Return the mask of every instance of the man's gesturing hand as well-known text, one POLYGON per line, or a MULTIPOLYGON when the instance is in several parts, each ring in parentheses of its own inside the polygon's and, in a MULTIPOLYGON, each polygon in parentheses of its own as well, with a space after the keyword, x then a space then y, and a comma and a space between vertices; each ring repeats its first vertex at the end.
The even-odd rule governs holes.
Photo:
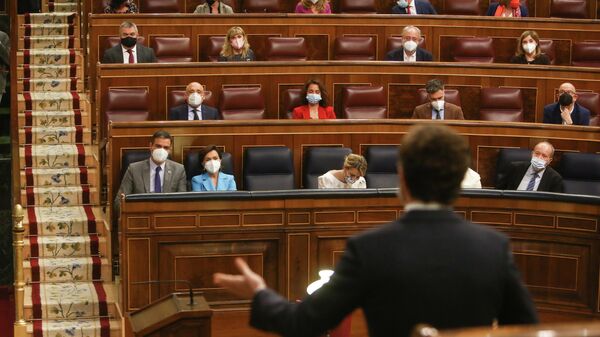
POLYGON ((235 264, 242 275, 235 275, 220 273, 215 273, 213 276, 213 281, 215 284, 224 288, 231 293, 245 299, 251 299, 257 291, 264 289, 266 287, 264 279, 259 275, 252 271, 246 262, 240 258, 235 258, 235 264))

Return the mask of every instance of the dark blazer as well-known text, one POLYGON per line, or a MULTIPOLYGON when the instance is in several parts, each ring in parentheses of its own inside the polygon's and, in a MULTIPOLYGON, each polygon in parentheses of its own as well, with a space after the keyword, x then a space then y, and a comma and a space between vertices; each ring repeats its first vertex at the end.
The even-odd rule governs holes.
MULTIPOLYGON (((494 3, 489 6, 486 15, 489 16, 494 16, 498 6, 499 6, 499 3, 494 3)), ((520 5, 521 17, 527 17, 528 15, 528 9, 526 6, 522 5, 520 5)), ((513 10, 510 8, 509 8, 509 9, 513 10)))
MULTIPOLYGON (((544 112, 543 123, 554 124, 563 124, 561 114, 560 107, 558 102, 544 106, 544 112)), ((571 117, 574 125, 589 125, 590 121, 590 111, 584 107, 576 103, 575 102, 573 113, 572 111, 571 117)))
MULTIPOLYGON (((451 103, 445 102, 444 107, 444 120, 464 120, 464 116, 461 107, 458 106, 451 103)), ((412 119, 432 119, 432 107, 431 102, 427 102, 414 108, 412 119)))
MULTIPOLYGON (((528 162, 513 162, 508 168, 503 180, 496 183, 496 189, 509 190, 516 190, 531 164, 528 162)), ((562 178, 559 173, 555 171, 552 167, 547 166, 541 178, 537 191, 546 192, 553 192, 562 193, 564 189, 562 178)))
POLYGON ((260 290, 253 298, 250 324, 255 327, 289 336, 316 336, 333 327, 357 307, 363 308, 371 337, 407 337, 415 324, 425 322, 437 328, 444 329, 471 326, 490 326, 496 318, 499 324, 526 324, 538 322, 535 308, 514 264, 507 237, 491 228, 467 222, 449 210, 428 211, 412 210, 392 223, 349 239, 344 253, 329 282, 299 303, 292 303, 270 290, 260 290))
MULTIPOLYGON (((435 9, 431 4, 429 1, 423 0, 414 0, 415 2, 415 6, 417 10, 417 14, 437 14, 436 10, 435 9)), ((406 9, 401 7, 397 5, 395 5, 392 9, 392 13, 397 14, 407 14, 406 9)))
MULTIPOLYGON (((392 61, 404 61, 404 51, 402 47, 391 51, 386 54, 385 60, 392 61)), ((419 61, 433 61, 433 59, 432 54, 428 51, 419 47, 417 47, 416 54, 416 60, 419 61)))
POLYGON ((544 53, 540 53, 540 54, 536 56, 534 60, 532 62, 528 62, 524 54, 519 56, 513 55, 510 60, 510 63, 521 64, 531 64, 544 65, 548 65, 552 62, 550 62, 550 58, 545 54, 544 53))
MULTIPOLYGON (((188 104, 182 104, 177 106, 170 109, 169 112, 168 120, 188 120, 188 104)), ((217 109, 203 104, 201 106, 201 114, 203 120, 219 120, 219 113, 217 109)))
MULTIPOLYGON (((120 63, 124 63, 122 48, 120 44, 116 46, 111 48, 110 48, 105 51, 102 59, 102 63, 114 63, 118 64, 120 63)), ((140 63, 153 63, 157 62, 155 54, 153 49, 142 45, 138 43, 136 46, 137 62, 140 63)))

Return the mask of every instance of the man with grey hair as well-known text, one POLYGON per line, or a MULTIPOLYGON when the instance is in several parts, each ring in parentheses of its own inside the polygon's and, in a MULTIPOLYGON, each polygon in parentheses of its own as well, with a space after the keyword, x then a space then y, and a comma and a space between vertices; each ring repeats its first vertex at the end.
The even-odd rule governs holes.
POLYGON ((387 53, 385 60, 392 61, 414 62, 419 61, 433 61, 432 54, 428 51, 419 47, 419 43, 423 40, 420 29, 415 26, 405 26, 402 32, 402 47, 398 48, 387 53))
POLYGON ((154 50, 137 43, 138 35, 138 31, 137 27, 133 22, 125 21, 120 25, 119 30, 120 44, 108 49, 105 51, 102 59, 102 63, 119 63, 123 64, 142 63, 152 63, 157 62, 154 50))
POLYGON ((427 82, 425 89, 427 93, 428 102, 415 107, 412 117, 414 119, 424 119, 447 120, 464 120, 464 116, 461 107, 458 106, 451 103, 445 102, 444 98, 445 96, 444 85, 442 81, 438 79, 432 79, 427 82))

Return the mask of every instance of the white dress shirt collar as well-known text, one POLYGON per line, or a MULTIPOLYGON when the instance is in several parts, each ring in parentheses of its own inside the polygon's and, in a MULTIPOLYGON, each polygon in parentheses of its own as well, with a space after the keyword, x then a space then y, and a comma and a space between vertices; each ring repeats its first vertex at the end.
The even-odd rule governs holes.
POLYGON ((189 105, 187 105, 188 107, 188 120, 194 120, 194 111, 192 110, 196 109, 197 111, 198 116, 199 120, 200 120, 204 119, 202 117, 201 105, 196 108, 193 107, 189 105))
MULTIPOLYGON (((121 46, 122 52, 123 54, 124 64, 129 64, 129 53, 127 52, 127 48, 125 48, 122 44, 121 46)), ((130 49, 132 50, 135 63, 137 63, 137 45, 130 49)))

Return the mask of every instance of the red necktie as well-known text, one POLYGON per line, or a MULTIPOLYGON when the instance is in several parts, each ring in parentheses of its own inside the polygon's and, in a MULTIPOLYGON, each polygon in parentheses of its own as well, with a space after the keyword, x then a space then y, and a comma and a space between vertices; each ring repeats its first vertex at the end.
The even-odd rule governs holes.
POLYGON ((406 10, 407 14, 411 14, 410 6, 406 7, 406 10))
POLYGON ((135 63, 133 52, 131 49, 127 49, 129 50, 126 50, 129 55, 129 56, 128 60, 129 59, 128 63, 132 64, 135 63))

